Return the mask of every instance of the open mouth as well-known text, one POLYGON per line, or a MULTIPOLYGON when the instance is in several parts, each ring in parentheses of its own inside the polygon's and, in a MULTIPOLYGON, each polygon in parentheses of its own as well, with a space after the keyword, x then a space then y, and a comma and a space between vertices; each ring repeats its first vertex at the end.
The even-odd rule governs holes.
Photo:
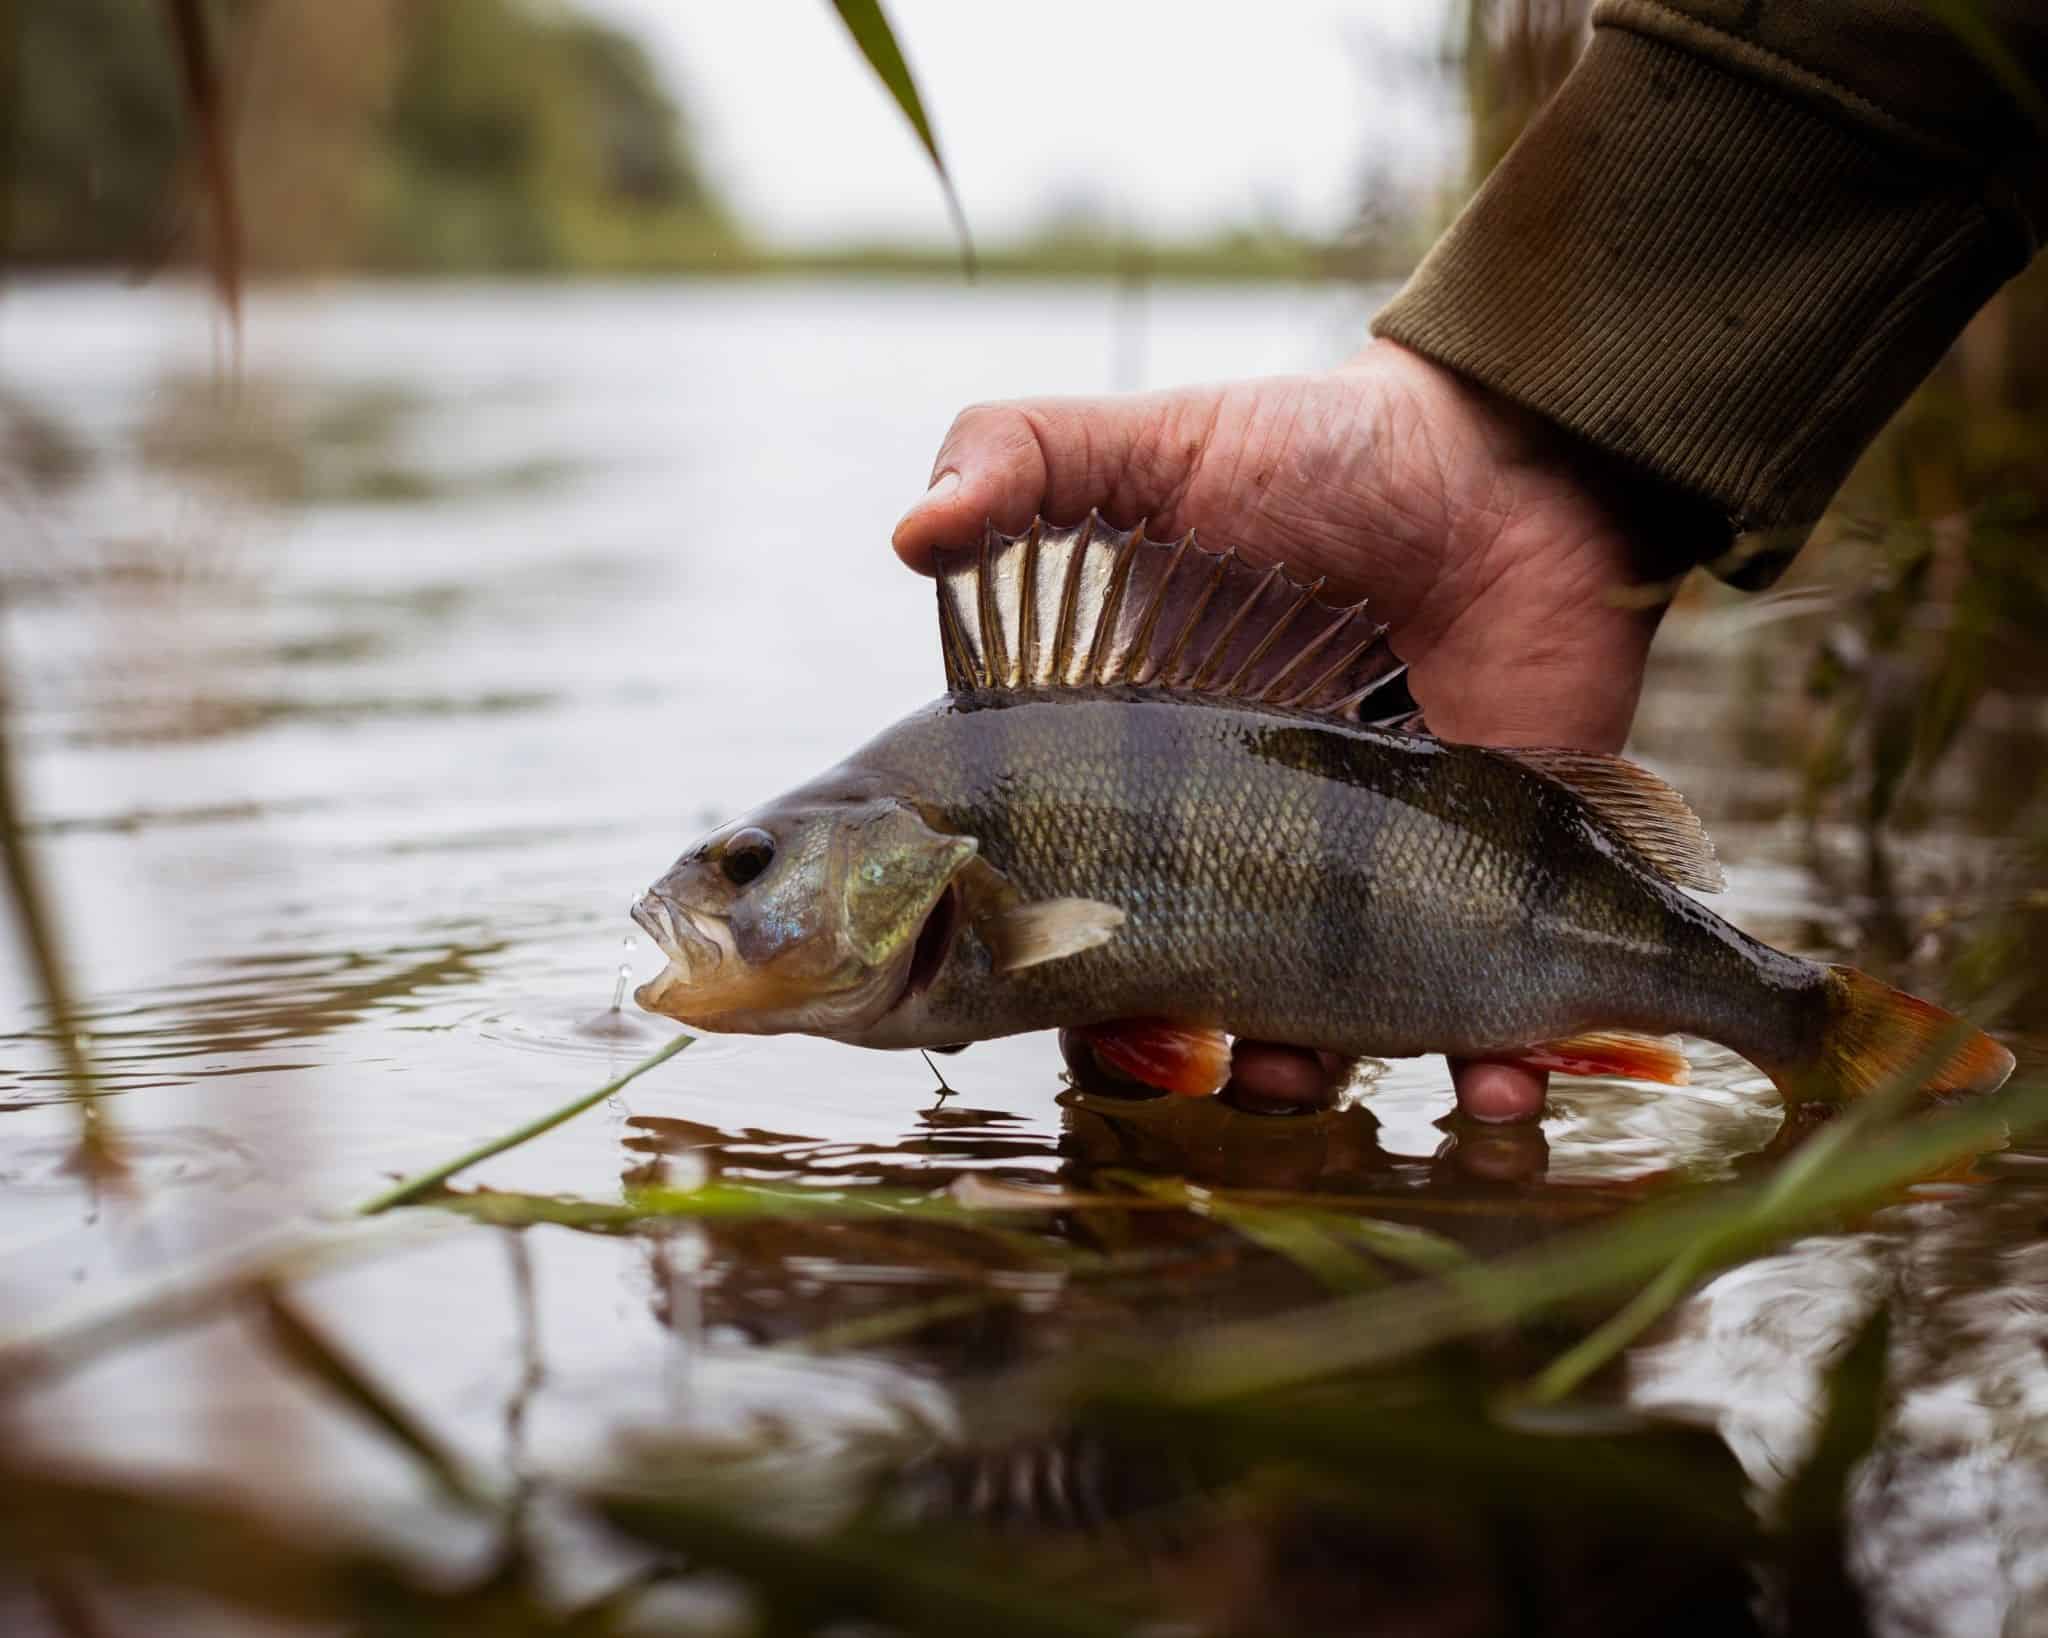
POLYGON ((672 961, 686 961, 681 935, 675 921, 673 908, 664 900, 651 892, 642 896, 631 908, 630 914, 633 921, 645 931, 663 955, 672 961))
POLYGON ((793 1008, 836 1020, 869 1023, 904 1006, 928 990, 942 971, 964 919, 959 893, 950 885, 939 897, 921 925, 893 994, 877 1007, 877 990, 889 981, 887 972, 875 972, 851 990, 822 993, 804 980, 776 981, 772 973, 724 961, 731 950, 728 930, 657 893, 648 892, 631 908, 631 917, 667 959, 662 971, 637 988, 634 999, 646 1010, 699 1023, 715 1014, 729 1022, 741 1014, 786 1016, 793 1008))
POLYGON ((630 915, 666 959, 664 970, 636 990, 636 1001, 649 1010, 659 1010, 660 999, 675 985, 701 984, 723 960, 722 946, 688 913, 656 893, 650 891, 633 904, 630 915))

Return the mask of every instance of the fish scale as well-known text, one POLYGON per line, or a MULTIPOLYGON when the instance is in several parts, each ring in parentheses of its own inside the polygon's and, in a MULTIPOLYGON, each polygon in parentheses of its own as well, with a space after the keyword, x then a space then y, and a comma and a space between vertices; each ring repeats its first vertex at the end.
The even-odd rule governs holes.
POLYGON ((1276 571, 1090 518, 1071 530, 1041 524, 940 558, 938 602, 948 693, 823 774, 686 852, 634 912, 670 960, 641 1003, 711 1029, 810 1032, 870 1047, 944 1046, 1038 1029, 1088 1027, 1099 1050, 1125 1029, 1181 1091, 1172 1053, 1220 1074, 1217 1032, 1363 1056, 1451 1053, 1589 1073, 1618 1070, 1682 1079, 1683 1058, 1643 1034, 1680 1031, 1720 1042, 1759 1065, 1793 1098, 1850 1096, 1910 1067, 1932 1092, 1984 1090, 2010 1073, 2011 1054, 1939 1009, 1857 972, 1780 953, 1718 918, 1685 890, 1718 888, 1721 873, 1697 819, 1668 785, 1621 759, 1570 749, 1502 750, 1441 742, 1422 731, 1393 686, 1402 670, 1361 604, 1335 609, 1276 571))
MULTIPOLYGON (((1617 850, 1552 825, 1540 781, 1485 750, 1420 747, 1406 737, 1128 690, 1069 690, 1041 695, 959 696, 890 730, 845 765, 902 793, 946 830, 978 838, 982 857, 1029 899, 1094 898, 1123 908, 1129 920, 1109 944, 999 981, 970 939, 926 997, 921 1023, 971 1039, 1000 1022, 1010 1032, 1147 1014, 1197 1019, 1237 1033, 1388 1056, 1427 1050, 1476 1052, 1572 1034, 1595 1023, 1656 1029, 1698 1025, 1746 996, 1754 974, 1742 958, 1791 962, 1748 942, 1686 951, 1685 934, 1701 908, 1617 850), (1624 909, 1633 938, 1581 941, 1566 984, 1552 983, 1559 939, 1534 927, 1531 901, 1624 909), (1642 983, 1641 950, 1659 950, 1658 984, 1642 983), (1530 855, 1529 840, 1550 834, 1548 867, 1530 855)), ((1791 1015, 1775 1022, 1786 1039, 1801 1026, 1791 1015)))

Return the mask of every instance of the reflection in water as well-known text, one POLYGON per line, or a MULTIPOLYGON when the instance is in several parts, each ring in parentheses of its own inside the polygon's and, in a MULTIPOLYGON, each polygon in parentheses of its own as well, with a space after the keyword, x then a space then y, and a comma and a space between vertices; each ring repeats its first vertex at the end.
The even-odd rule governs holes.
POLYGON ((563 1003, 525 1005, 513 1011, 489 1013, 476 1024, 477 1032, 485 1039, 538 1052, 611 1061, 621 1055, 633 1060, 648 1055, 679 1032, 674 1023, 640 1011, 614 1008, 593 1011, 587 1004, 563 1003))
MULTIPOLYGON (((928 587, 893 572, 881 543, 934 432, 960 402, 1099 381, 1106 291, 791 286, 260 293, 249 316, 250 389, 237 404, 210 393, 206 314, 179 291, 68 287, 12 291, 0 312, 9 424, 32 409, 36 496, 0 565, 38 835, 67 908, 94 1044, 143 1198, 103 1211, 74 1174, 43 1024, 14 983, 0 1070, 0 1300, 17 1326, 177 1269, 186 1256, 335 1207, 553 1107, 672 1037, 667 1022, 610 1009, 625 906, 681 838, 810 773, 937 689, 928 587)), ((725 1183, 775 1192, 787 1211, 632 1225, 455 1226, 430 1249, 309 1282, 347 1352, 515 1498, 507 1557, 583 1601, 682 1563, 621 1545, 567 1499, 591 1472, 688 1473, 785 1519, 840 1519, 865 1503, 921 1531, 978 1519, 1096 1588, 1206 1632, 1600 1632, 1747 1631, 1753 1577, 1714 1542, 1632 1536, 1559 1482, 1536 1509, 1514 1500, 1475 1390, 1405 1455, 1359 1458, 1389 1505, 1368 1518, 1286 1484, 1231 1488, 1138 1428, 1097 1422, 992 1436, 974 1395, 1020 1366, 1281 1311, 1460 1256, 1492 1257, 1605 1218, 1674 1181, 1732 1178, 1809 1137, 1743 1063, 1693 1045, 1690 1089, 1562 1082, 1540 1129, 1458 1123, 1440 1065, 1398 1063, 1342 1108, 1283 1120, 1180 1099, 1128 1102, 1065 1089, 1048 1041, 994 1042, 942 1062, 946 1096, 918 1060, 797 1041, 705 1040, 607 1106, 462 1178, 463 1186, 546 1200, 725 1183), (820 1216, 818 1203, 889 1197, 961 1209, 820 1216)), ((1640 1408, 1712 1421, 1764 1492, 1805 1448, 1823 1363, 1879 1300, 1894 1304, 1892 1411, 1852 1515, 1857 1573, 1880 1631, 1968 1635, 2044 1627, 2048 1180, 2026 1158, 1720 1276, 1608 1385, 1640 1408)), ((1793 688, 1733 706, 1729 645, 1682 611, 1667 622, 1638 746, 1702 802, 1731 866, 1734 919, 1811 954, 1880 956, 1932 993, 1955 953, 2021 896, 1976 814, 1877 859, 1850 833, 1790 826, 1793 688)), ((476 1523, 437 1513, 389 1445, 312 1396, 224 1321, 202 1339, 157 1338, 8 1407, 24 1449, 154 1481, 178 1475, 389 1538, 456 1579, 484 1553, 476 1523)), ((1284 370, 1337 356, 1372 303, 1346 291, 1158 293, 1148 354, 1160 379, 1284 370)), ((1431 1369, 1491 1385, 1527 1379, 1577 1333, 1564 1317, 1453 1349, 1431 1369)), ((2008 722, 1985 757, 2038 762, 2037 730, 2008 722)), ((0 1626, 37 1632, 45 1607, 0 1585, 0 1626)), ((145 1608, 123 1630, 175 1630, 145 1608)))
POLYGON ((1755 1483, 1774 1492, 1809 1447, 1821 1371, 1880 1303, 1891 1311, 1885 1430, 1852 1495, 1852 1571, 1879 1632, 2033 1632, 2048 1628, 2048 1325, 2048 1191, 2034 1178, 2022 1186, 1929 1187, 1858 1234, 1815 1238, 1719 1277, 1684 1310, 1667 1341, 1638 1353, 1631 1364, 1631 1398, 1643 1406, 1711 1413, 1755 1483))
MULTIPOLYGON (((1153 1210, 1131 1182, 1142 1174, 1186 1178, 1240 1199, 1314 1200, 1448 1237, 1475 1254, 1495 1254, 1617 1208, 1635 1190, 1547 1182, 1541 1130, 1459 1127, 1425 1160, 1382 1150, 1377 1118, 1362 1105, 1305 1117, 1259 1118, 1212 1100, 1121 1100, 1067 1091, 1059 1134, 1035 1137, 1019 1116, 944 1099, 890 1145, 831 1144, 797 1134, 650 1115, 627 1120, 628 1186, 730 1181, 839 1190, 969 1190, 974 1199, 1056 1197, 1076 1204, 1001 1234, 927 1221, 708 1220, 691 1225, 693 1358, 728 1360, 735 1345, 801 1359, 849 1346, 971 1386, 1020 1363, 1128 1337, 1153 1341, 1221 1319, 1285 1310, 1316 1294, 1312 1278, 1226 1217, 1153 1210), (1062 1262, 1078 1252, 1131 1272, 1120 1282, 1062 1262)), ((1661 1632, 1750 1632, 1753 1584, 1738 1555, 1633 1544, 1565 1515, 1476 1532, 1460 1507, 1418 1522, 1407 1505, 1374 1520, 1277 1492, 1262 1501, 1226 1487, 1168 1447, 1091 1423, 987 1447, 948 1418, 943 1436, 901 1425, 868 1451, 861 1484, 902 1528, 974 1524, 1085 1555, 1097 1595, 1135 1579, 1144 1599, 1207 1630, 1248 1633, 1500 1631, 1533 1597, 1550 1612, 1540 1631, 1635 1632, 1653 1609, 1661 1632)), ((852 1486, 843 1456, 810 1472, 811 1506, 852 1486)), ((800 1379, 805 1422, 834 1423, 813 1379, 800 1379)), ((675 1327, 671 1269, 653 1280, 655 1317, 675 1327)))
MULTIPOLYGON (((204 1128, 130 1132, 123 1137, 122 1156, 128 1187, 139 1191, 172 1188, 227 1192, 255 1174, 258 1160, 248 1147, 225 1133, 204 1128)), ((0 1156, 0 1187, 13 1195, 41 1192, 73 1195, 80 1185, 80 1164, 76 1140, 66 1137, 12 1144, 0 1156)))
MULTIPOLYGON (((83 1010, 104 1092, 181 1084, 195 1077, 290 1070, 290 1063, 242 1064, 238 1055, 300 1044, 350 1027, 379 1012, 404 1017, 441 992, 471 988, 482 978, 490 958, 507 948, 501 939, 449 945, 414 944, 373 954, 356 949, 238 957, 222 963, 220 975, 171 985, 147 1001, 89 1006, 83 1010), (225 1056, 228 1063, 191 1062, 225 1056)), ((65 1097, 64 1076, 57 1068, 0 1070, 0 1093, 13 1092, 11 1107, 65 1097)), ((18 1050, 48 1038, 31 1030, 0 1039, 0 1045, 18 1050)))

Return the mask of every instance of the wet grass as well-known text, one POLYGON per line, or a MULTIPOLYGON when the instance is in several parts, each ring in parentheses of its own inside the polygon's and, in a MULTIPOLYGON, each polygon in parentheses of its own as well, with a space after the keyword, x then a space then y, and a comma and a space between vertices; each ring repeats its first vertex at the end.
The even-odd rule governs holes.
MULTIPOLYGON (((1258 1167, 1205 1169, 1199 1158, 1304 1148, 1311 1123, 1255 1122, 1222 1108, 1159 1104, 1079 1117, 1122 1128, 1048 1188, 972 1173, 834 1183, 802 1164, 772 1182, 689 1175, 646 1124, 624 1145, 625 1183, 601 1197, 490 1188, 491 1163, 592 1110, 690 1045, 680 1037, 633 1068, 362 1203, 378 1223, 317 1227, 161 1273, 0 1340, 0 1388, 19 1398, 208 1327, 230 1326, 255 1344, 253 1371, 297 1385, 410 1468, 435 1530, 468 1530, 490 1548, 430 1573, 382 1532, 278 1515, 225 1491, 81 1474, 27 1441, 0 1441, 0 1557, 59 1631, 89 1631, 115 1597, 132 1613, 192 1599, 219 1618, 385 1634, 886 1630, 1096 1633, 1180 1622, 1199 1632, 1370 1631, 1396 1606, 1417 1632, 1631 1632, 1687 1604, 1661 1631, 1745 1631, 1759 1576, 1810 1631, 1855 1632, 1865 1616, 1848 1564, 1847 1492, 1885 1436, 1894 1322, 1880 1299, 1826 1362, 1824 1404, 1806 1454, 1763 1496, 1711 1428, 1625 1408, 1630 1361, 1714 1275, 1816 1235, 1865 1232, 1928 1181, 1966 1177, 1983 1198, 2031 1199, 2023 1146, 2048 1124, 2048 1083, 2024 1075, 1992 1100, 1926 1112, 1882 1096, 1797 1130, 1725 1182, 1666 1177, 1629 1190, 1487 1186, 1427 1194, 1362 1161, 1319 1167, 1314 1187, 1254 1186, 1258 1167), (960 1414, 947 1435, 883 1449, 857 1476, 806 1476, 825 1501, 797 1521, 746 1474, 779 1452, 774 1428, 722 1443, 682 1434, 537 1480, 469 1448, 412 1403, 404 1369, 355 1351, 315 1300, 322 1280, 422 1246, 490 1235, 520 1246, 566 1234, 644 1247, 649 1266, 701 1249, 673 1280, 701 1300, 741 1281, 771 1288, 775 1323, 743 1330, 754 1353, 830 1365, 887 1362, 944 1384, 960 1414), (603 1543, 604 1590, 564 1599, 527 1506, 537 1488, 557 1525, 603 1543), (1630 1580, 1600 1555, 1623 1555, 1654 1580, 1630 1580), (1249 1554, 1235 1592, 1214 1579, 1249 1554), (709 1611, 672 1595, 716 1589, 709 1611)), ((1810 665, 1807 822, 1855 831, 1880 863, 1826 891, 1877 916, 1889 901, 1883 856, 1919 823, 2024 759, 1985 750, 1985 721, 2033 695, 2034 514, 2007 509, 1977 523, 1824 541, 1836 574, 1886 553, 1867 598, 1837 597, 1749 628, 1776 667, 1810 665)), ((1948 960, 2000 1017, 2039 1019, 2042 847, 2009 879, 1962 888, 1879 950, 1896 972, 1954 996, 1927 964, 1948 960)), ((308 981, 288 1021, 193 997, 211 1051, 304 1034, 474 964, 438 949, 389 978, 308 981)), ((406 402, 341 406, 326 436, 359 460, 406 422, 406 402)), ((1356 1110, 1327 1122, 1335 1155, 1379 1155, 1356 1110)), ((2040 810, 2029 789, 1997 825, 2027 838, 2040 810)), ((1782 766, 1788 738, 1757 746, 1782 766)))
POLYGON ((1557 1498, 1569 1496, 1572 1527, 1613 1547, 1686 1545, 1689 1563, 1767 1566, 1787 1607, 1846 1622, 1861 1608, 1841 1557, 1845 1489, 1880 1433, 1887 1353, 1881 1304, 1832 1365, 1811 1451, 1764 1506, 1711 1432, 1623 1411, 1597 1381, 1652 1319, 1716 1268, 1863 1218, 1911 1186, 2048 1125, 2048 1082, 2029 1079, 1967 1106, 1907 1113, 1905 1085, 1821 1126, 1756 1179, 1725 1185, 1673 1184, 1520 1252, 1477 1258, 1454 1241, 1365 1205, 1104 1168, 1078 1188, 763 1185, 631 1186, 618 1201, 510 1194, 456 1186, 469 1170, 555 1130, 690 1045, 682 1036, 618 1077, 384 1191, 361 1209, 395 1222, 319 1230, 147 1283, 0 1344, 0 1384, 17 1391, 175 1332, 242 1313, 274 1364, 411 1463, 437 1505, 499 1536, 481 1571, 428 1577, 393 1547, 298 1531, 222 1497, 67 1476, 0 1445, 0 1557, 29 1575, 53 1614, 109 1589, 195 1598, 245 1617, 338 1623, 343 1631, 436 1634, 733 1630, 713 1620, 658 1614, 667 1583, 745 1588, 749 1631, 838 1631, 851 1620, 914 1633, 1097 1634, 1172 1613, 1132 1572, 1134 1531, 1242 1525, 1360 1530, 1372 1540, 1452 1539, 1513 1608, 1513 1535, 1555 1528, 1557 1498), (543 1229, 660 1238, 694 1226, 758 1224, 787 1237, 781 1256, 829 1254, 848 1225, 904 1231, 894 1257, 924 1265, 938 1287, 797 1339, 802 1353, 901 1352, 1033 1294, 1038 1326, 1087 1289, 1099 1315, 1216 1260, 1215 1236, 1305 1277, 1256 1317, 1171 1327, 1139 1323, 965 1384, 968 1437, 947 1462, 1040 1463, 1078 1438, 1107 1441, 1126 1469, 1172 1476, 1170 1503, 1091 1526, 994 1530, 973 1506, 906 1515, 901 1469, 883 1465, 829 1509, 833 1522, 795 1528, 732 1470, 734 1452, 675 1441, 594 1477, 554 1482, 555 1497, 632 1559, 611 1594, 567 1609, 549 1593, 523 1539, 518 1486, 508 1473, 481 1470, 310 1314, 296 1293, 310 1280, 453 1232, 467 1222, 518 1235, 543 1229), (1119 1215, 1150 1226, 1149 1251, 1103 1250, 1133 1237, 1101 1226, 1119 1215))
MULTIPOLYGON (((1713 1274, 1809 1236, 1865 1227, 1937 1176, 2025 1203, 2041 1185, 1984 1164, 2048 1125, 2048 1082, 2025 1076, 1988 1101, 1909 1113, 1903 1088, 1798 1134, 1734 1181, 1534 1196, 1505 1185, 1452 1197, 1227 1186, 1176 1165, 1169 1133, 1137 1164, 1077 1165, 1058 1189, 989 1182, 639 1181, 604 1199, 488 1189, 473 1171, 583 1115, 691 1044, 681 1037, 621 1075, 364 1201, 372 1221, 318 1224, 158 1272, 0 1339, 0 1385, 10 1403, 207 1326, 238 1326, 258 1349, 251 1370, 297 1384, 407 1467, 425 1500, 418 1530, 463 1529, 483 1548, 428 1567, 389 1529, 291 1516, 226 1489, 80 1472, 28 1437, 0 1438, 0 1564, 30 1617, 63 1634, 157 1629, 167 1608, 219 1626, 371 1634, 1283 1632, 1746 1632, 1760 1576, 1794 1632, 1856 1633, 1867 1621, 1849 1566, 1848 1493, 1884 1436, 1897 1322, 1881 1296, 1824 1366, 1820 1412, 1803 1455, 1764 1498, 1709 1427, 1627 1411, 1615 1389, 1631 1353, 1713 1274), (888 1451, 854 1482, 802 1474, 826 1501, 798 1517, 744 1478, 746 1452, 678 1436, 543 1482, 556 1521, 603 1544, 603 1585, 570 1592, 549 1570, 528 1475, 480 1458, 408 1402, 405 1377, 354 1352, 310 1299, 321 1280, 424 1245, 490 1234, 513 1249, 562 1233, 631 1240, 656 1256, 698 1242, 789 1288, 795 1267, 880 1266, 918 1279, 861 1304, 807 1303, 778 1347, 792 1356, 891 1359, 948 1383, 963 1413, 942 1447, 888 1451), (1531 1244, 1470 1244, 1455 1228, 1539 1224, 1531 1244)), ((1758 692, 1784 697, 1787 666, 1800 670, 1805 818, 1853 825, 1873 859, 1945 803, 1944 778, 2007 805, 1988 823, 2027 840, 2011 881, 1893 943, 1894 966, 1934 965, 2012 1022, 2038 1022, 2048 961, 2048 825, 2012 754, 1971 764, 1983 716, 2048 688, 2048 499, 2039 476, 2048 427, 2024 389, 1996 409, 1939 380, 1885 440, 1803 568, 1831 597, 1756 638, 1758 692)), ((136 439, 157 470, 271 504, 418 505, 454 495, 525 493, 574 476, 544 459, 463 476, 415 461, 420 402, 379 387, 309 404, 271 383, 172 382, 136 439)), ((0 737, 0 831, 14 903, 95 1170, 114 1155, 13 776, 12 745, 0 737)), ((1090 237, 984 259, 986 272, 1166 277, 1310 276, 1323 264, 1313 247, 1268 240, 1153 252, 1141 269, 1118 241, 1090 237)), ((224 301, 237 301, 239 224, 203 7, 171 4, 208 195, 207 244, 224 301)), ((4 410, 5 459, 44 491, 79 483, 95 458, 61 426, 19 405, 4 410)), ((1552 37, 1580 8, 1532 6, 1494 69, 1524 114, 1569 60, 1552 37)), ((368 704, 251 706, 230 728, 300 711, 375 718, 436 708, 378 696, 368 704)), ((883 248, 838 254, 834 271, 929 272, 946 261, 883 248)), ((307 1016, 344 1016, 390 985, 441 982, 442 962, 336 994, 307 1016)), ((1750 712, 1758 760, 1787 761, 1774 714, 1750 712)), ((763 257, 762 272, 825 266, 763 257)))

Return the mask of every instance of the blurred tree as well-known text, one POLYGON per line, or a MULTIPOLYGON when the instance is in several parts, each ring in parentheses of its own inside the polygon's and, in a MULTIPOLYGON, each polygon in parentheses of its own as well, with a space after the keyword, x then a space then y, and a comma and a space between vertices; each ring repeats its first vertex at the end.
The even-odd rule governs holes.
POLYGON ((1473 185, 1486 176, 1565 78, 1590 38, 1591 0, 1464 0, 1462 52, 1470 122, 1470 179, 1473 185))
MULTIPOLYGON (((356 0, 344 7, 303 0, 239 0, 210 7, 229 88, 237 173, 249 228, 248 261, 259 271, 348 266, 396 270, 531 271, 634 265, 726 233, 724 216, 690 153, 683 116, 636 40, 587 18, 517 0, 356 0)), ((158 0, 0 0, 0 26, 12 44, 14 95, 3 99, 8 127, 6 254, 15 264, 151 263, 188 237, 180 205, 194 195, 184 157, 186 122, 173 53, 158 0)))
POLYGON ((7 95, 6 239, 9 258, 30 261, 136 258, 165 229, 182 136, 179 90, 158 7, 150 0, 0 0, 0 26, 13 55, 7 95))

